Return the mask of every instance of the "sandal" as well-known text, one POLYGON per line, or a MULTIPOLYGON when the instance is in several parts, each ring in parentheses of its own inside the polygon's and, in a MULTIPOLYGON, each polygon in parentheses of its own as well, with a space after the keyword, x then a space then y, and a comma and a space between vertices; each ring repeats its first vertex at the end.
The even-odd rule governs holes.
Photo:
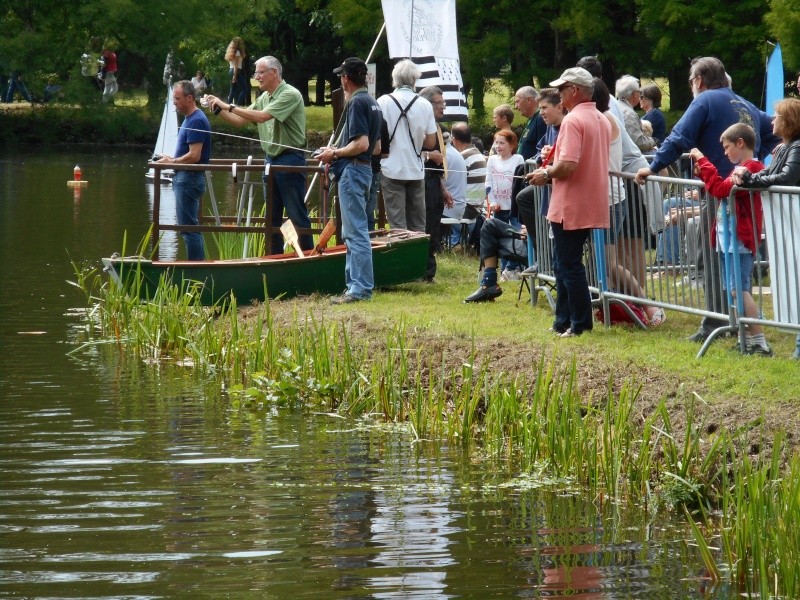
POLYGON ((663 324, 666 320, 666 315, 663 309, 659 308, 652 317, 649 321, 649 326, 653 327, 657 327, 663 324))

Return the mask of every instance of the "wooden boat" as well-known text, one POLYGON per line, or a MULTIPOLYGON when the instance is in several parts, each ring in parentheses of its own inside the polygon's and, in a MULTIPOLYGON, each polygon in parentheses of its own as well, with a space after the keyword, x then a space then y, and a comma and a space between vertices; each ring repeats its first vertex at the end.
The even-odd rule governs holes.
MULTIPOLYGON (((143 300, 152 298, 162 277, 175 284, 184 286, 197 285, 203 305, 211 305, 233 295, 239 305, 265 300, 265 296, 272 298, 318 293, 325 294, 338 294, 344 292, 345 245, 337 245, 325 249, 321 254, 311 250, 302 258, 294 254, 282 254, 256 258, 198 261, 156 261, 137 256, 102 258, 104 268, 116 283, 138 291, 143 300)), ((422 233, 403 230, 384 230, 371 233, 375 282, 377 288, 402 284, 425 277, 430 236, 422 233)))

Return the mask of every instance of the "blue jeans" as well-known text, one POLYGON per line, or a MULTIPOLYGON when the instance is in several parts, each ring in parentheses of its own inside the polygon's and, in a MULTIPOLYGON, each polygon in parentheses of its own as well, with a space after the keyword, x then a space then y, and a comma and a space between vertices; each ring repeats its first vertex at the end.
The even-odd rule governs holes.
MULTIPOLYGON (((296 228, 310 228, 311 224, 304 200, 306 178, 305 173, 274 172, 269 172, 273 178, 273 196, 271 221, 273 228, 279 229, 283 222, 283 213, 285 208, 287 216, 292 222, 296 228)), ((267 162, 275 166, 306 166, 305 157, 298 152, 289 150, 284 152, 276 157, 266 157, 267 162)), ((278 231, 272 235, 271 246, 271 254, 283 253, 284 243, 282 235, 278 231)), ((312 234, 299 234, 299 242, 302 249, 307 250, 314 249, 312 234)), ((263 176, 264 184, 268 183, 268 177, 263 176)), ((268 185, 265 185, 265 201, 268 185)))
MULTIPOLYGON (((199 210, 200 200, 206 189, 205 171, 187 171, 177 170, 174 175, 172 183, 176 206, 176 219, 178 225, 199 225, 199 210)), ((205 260, 205 255, 203 238, 201 232, 181 232, 186 246, 188 261, 205 260)))
POLYGON ((347 247, 345 269, 345 282, 348 294, 360 299, 370 298, 374 287, 374 277, 371 246, 370 244, 366 206, 369 197, 372 178, 372 167, 351 161, 345 168, 338 182, 338 188, 342 227, 342 233, 347 247))
POLYGON ((582 261, 584 246, 591 229, 564 230, 561 223, 552 222, 554 266, 557 295, 554 328, 556 332, 563 332, 570 327, 577 335, 593 328, 591 300, 585 268, 582 261))

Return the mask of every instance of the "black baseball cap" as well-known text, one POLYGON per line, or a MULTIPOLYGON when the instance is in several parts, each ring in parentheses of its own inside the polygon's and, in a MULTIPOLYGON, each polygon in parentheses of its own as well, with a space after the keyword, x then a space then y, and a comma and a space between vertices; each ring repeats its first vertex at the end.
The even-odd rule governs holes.
POLYGON ((333 70, 334 75, 340 75, 342 74, 350 76, 365 76, 367 72, 367 66, 364 61, 356 57, 352 57, 345 59, 341 66, 338 67, 333 70))

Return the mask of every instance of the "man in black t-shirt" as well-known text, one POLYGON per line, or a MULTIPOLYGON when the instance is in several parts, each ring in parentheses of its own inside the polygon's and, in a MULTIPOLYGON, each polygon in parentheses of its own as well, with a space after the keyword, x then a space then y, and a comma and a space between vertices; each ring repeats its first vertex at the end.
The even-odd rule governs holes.
POLYGON ((347 248, 345 272, 346 293, 332 299, 332 304, 341 304, 370 299, 374 285, 374 277, 367 214, 366 210, 372 179, 371 156, 380 152, 381 126, 383 119, 379 106, 366 90, 367 65, 360 58, 348 58, 334 72, 340 79, 347 103, 345 109, 345 122, 335 146, 323 148, 318 160, 330 164, 338 189, 343 235, 347 248))

